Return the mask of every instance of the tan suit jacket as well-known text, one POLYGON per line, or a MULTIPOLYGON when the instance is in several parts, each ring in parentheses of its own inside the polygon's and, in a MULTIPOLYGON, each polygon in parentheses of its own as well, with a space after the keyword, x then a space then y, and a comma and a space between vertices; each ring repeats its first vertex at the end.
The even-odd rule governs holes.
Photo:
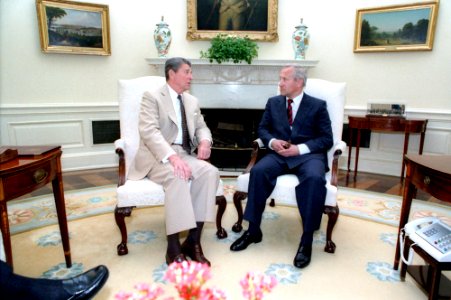
MULTIPOLYGON (((166 231, 168 235, 196 227, 196 222, 213 222, 215 218, 216 193, 219 182, 219 170, 207 162, 199 159, 183 150, 181 146, 173 145, 178 133, 177 118, 167 84, 153 92, 145 92, 143 96, 139 118, 140 144, 135 158, 130 167, 128 178, 134 180, 139 180, 147 176, 153 181, 163 186, 165 193, 165 209, 166 231), (162 162, 171 151, 177 153, 188 163, 192 172, 192 179, 188 181, 175 177, 172 165, 168 162, 162 162)), ((204 139, 212 140, 211 133, 204 120, 200 110, 197 98, 187 93, 183 93, 184 104, 192 152, 196 149, 200 141, 204 139)))
MULTIPOLYGON (((168 86, 166 84, 159 89, 153 92, 145 92, 142 101, 139 121, 140 143, 135 159, 130 168, 128 178, 135 180, 143 179, 151 170, 156 163, 160 163, 171 150, 172 145, 177 136, 178 131, 176 115, 169 92, 168 86)), ((200 141, 204 139, 212 140, 211 133, 204 120, 200 110, 197 98, 187 93, 183 93, 184 104, 186 113, 188 130, 190 135, 190 142, 192 151, 196 149, 200 141)))

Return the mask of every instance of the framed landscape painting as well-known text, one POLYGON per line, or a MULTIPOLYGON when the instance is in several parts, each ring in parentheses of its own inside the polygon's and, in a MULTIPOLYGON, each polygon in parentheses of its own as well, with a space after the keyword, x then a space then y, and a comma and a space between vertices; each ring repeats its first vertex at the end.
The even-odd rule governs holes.
POLYGON ((109 11, 107 5, 58 0, 36 0, 36 4, 39 27, 41 48, 44 53, 52 53, 83 54, 98 55, 111 55, 109 24, 109 11))
POLYGON ((276 42, 278 39, 277 27, 278 9, 278 0, 224 0, 220 1, 214 0, 187 0, 187 40, 209 40, 220 34, 229 34, 243 37, 247 36, 250 40, 276 42))
POLYGON ((438 11, 438 2, 434 1, 424 2, 406 5, 398 5, 376 8, 361 9, 357 10, 354 46, 354 52, 377 52, 400 51, 423 51, 432 50, 436 23, 438 11))

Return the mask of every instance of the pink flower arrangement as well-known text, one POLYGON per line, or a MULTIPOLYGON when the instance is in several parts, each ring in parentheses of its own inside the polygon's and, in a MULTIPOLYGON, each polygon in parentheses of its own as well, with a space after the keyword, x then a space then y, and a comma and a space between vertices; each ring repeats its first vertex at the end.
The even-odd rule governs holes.
POLYGON ((134 293, 121 291, 115 295, 115 299, 120 300, 154 300, 158 299, 158 297, 164 294, 164 290, 160 287, 155 285, 149 285, 144 283, 140 283, 135 285, 136 292, 134 293))
MULTIPOLYGON (((199 263, 192 261, 185 261, 181 263, 172 263, 168 268, 164 277, 167 281, 174 284, 180 299, 191 300, 226 300, 226 294, 221 290, 213 288, 204 288, 205 283, 211 278, 211 273, 208 265, 199 263)), ((260 273, 248 272, 245 277, 240 282, 243 292, 243 296, 248 300, 259 300, 263 299, 263 295, 270 292, 276 286, 277 282, 275 278, 260 273)), ((144 284, 143 283, 135 285, 136 293, 124 292, 120 292, 115 295, 115 299, 120 300, 156 300, 165 293, 160 286, 144 284)), ((168 300, 172 300, 175 298, 165 298, 168 300)))
POLYGON ((240 284, 243 289, 243 295, 246 299, 251 300, 259 300, 263 299, 264 293, 268 293, 276 286, 277 282, 274 277, 265 275, 260 273, 248 272, 244 278, 240 282, 240 284))

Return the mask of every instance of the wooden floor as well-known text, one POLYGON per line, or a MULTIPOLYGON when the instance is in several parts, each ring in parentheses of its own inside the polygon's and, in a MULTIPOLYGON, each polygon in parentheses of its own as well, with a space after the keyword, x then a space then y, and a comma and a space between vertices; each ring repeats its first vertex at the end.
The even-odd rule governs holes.
MULTIPOLYGON (((339 172, 338 186, 342 186, 375 192, 387 194, 391 195, 402 196, 403 192, 403 182, 401 181, 399 176, 393 176, 383 175, 361 172, 359 171, 355 179, 354 178, 354 173, 352 172, 349 173, 343 170, 339 172)), ((431 196, 427 193, 418 189, 416 199, 430 201, 438 203, 445 203, 431 196)))
MULTIPOLYGON (((346 171, 341 170, 339 173, 339 180, 338 185, 346 187, 393 195, 402 196, 402 191, 403 187, 399 177, 374 174, 362 172, 359 171, 355 181, 351 172, 348 177, 346 171)), ((65 191, 81 189, 91 187, 110 185, 117 185, 117 168, 107 168, 105 169, 98 169, 82 171, 64 172, 63 175, 64 187, 65 191)), ((23 196, 22 198, 47 194, 52 193, 51 185, 50 184, 30 194, 23 196)), ((436 202, 441 202, 422 191, 418 191, 417 199, 426 200, 436 202)))

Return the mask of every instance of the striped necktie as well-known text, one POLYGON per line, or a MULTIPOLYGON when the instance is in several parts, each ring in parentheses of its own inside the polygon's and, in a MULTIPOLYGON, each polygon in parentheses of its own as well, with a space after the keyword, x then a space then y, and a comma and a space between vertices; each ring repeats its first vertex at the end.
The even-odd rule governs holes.
POLYGON ((189 139, 189 135, 185 110, 183 102, 181 95, 178 95, 177 98, 179 99, 181 115, 182 135, 182 148, 188 153, 192 152, 191 151, 191 149, 189 139))
POLYGON ((293 101, 292 99, 288 99, 287 112, 288 122, 291 127, 293 122, 293 118, 292 105, 293 101))

